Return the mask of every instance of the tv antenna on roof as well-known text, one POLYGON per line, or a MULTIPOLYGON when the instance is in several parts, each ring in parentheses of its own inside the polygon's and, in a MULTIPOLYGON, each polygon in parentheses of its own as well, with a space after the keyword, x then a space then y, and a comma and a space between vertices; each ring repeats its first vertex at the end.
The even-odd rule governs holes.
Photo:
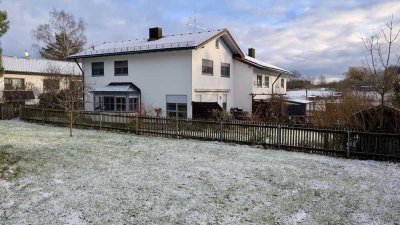
POLYGON ((196 32, 196 28, 203 29, 203 30, 207 30, 209 28, 203 27, 198 25, 198 18, 196 16, 196 12, 195 10, 194 15, 195 16, 189 17, 191 21, 191 23, 187 23, 186 25, 193 27, 193 32, 196 32))

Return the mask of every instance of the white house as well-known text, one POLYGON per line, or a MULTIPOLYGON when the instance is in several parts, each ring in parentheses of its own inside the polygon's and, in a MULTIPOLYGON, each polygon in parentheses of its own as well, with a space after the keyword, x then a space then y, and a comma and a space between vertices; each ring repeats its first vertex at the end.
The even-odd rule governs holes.
POLYGON ((227 29, 172 35, 162 35, 162 28, 150 28, 148 38, 114 42, 106 42, 74 55, 69 59, 82 60, 85 83, 93 90, 86 95, 85 109, 89 111, 130 111, 154 109, 162 116, 177 117, 191 117, 197 114, 193 103, 214 103, 226 110, 233 108, 239 108, 251 113, 253 99, 267 98, 272 94, 286 94, 286 81, 285 77, 289 72, 283 69, 255 59, 255 50, 250 48, 248 56, 243 53, 227 29))
POLYGON ((31 105, 39 103, 38 96, 42 93, 47 91, 47 90, 56 88, 61 89, 70 84, 63 85, 64 76, 76 76, 81 77, 82 73, 77 64, 70 62, 57 61, 53 60, 25 58, 20 58, 8 56, 2 56, 2 64, 4 68, 4 73, 2 77, 0 77, 0 103, 14 103, 31 105))

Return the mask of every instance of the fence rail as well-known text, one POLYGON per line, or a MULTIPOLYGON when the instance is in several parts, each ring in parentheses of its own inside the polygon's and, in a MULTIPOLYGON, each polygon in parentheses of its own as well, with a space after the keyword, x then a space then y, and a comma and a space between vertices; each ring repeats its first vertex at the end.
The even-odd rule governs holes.
MULTIPOLYGON (((344 130, 335 130, 315 128, 307 128, 273 125, 258 122, 244 121, 221 122, 196 120, 133 116, 134 115, 113 114, 90 112, 79 112, 74 121, 74 125, 78 127, 130 132, 141 135, 196 139, 238 143, 240 144, 261 145, 265 147, 314 153, 328 155, 351 158, 386 160, 400 161, 400 135, 394 134, 368 133, 356 131, 344 130)), ((22 107, 17 114, 21 119, 41 123, 50 123, 64 126, 68 124, 69 120, 64 111, 22 107)))

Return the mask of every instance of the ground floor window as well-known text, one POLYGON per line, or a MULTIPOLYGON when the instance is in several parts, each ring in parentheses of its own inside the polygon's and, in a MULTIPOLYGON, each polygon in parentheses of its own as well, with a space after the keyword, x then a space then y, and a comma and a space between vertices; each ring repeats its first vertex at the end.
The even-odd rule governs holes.
POLYGON ((111 95, 95 95, 94 100, 94 110, 97 111, 119 112, 134 112, 138 110, 139 101, 137 97, 115 96, 111 95))
POLYGON ((167 102, 166 107, 167 117, 178 118, 187 118, 187 96, 185 95, 167 95, 167 102))
POLYGON ((182 118, 186 118, 187 116, 187 104, 179 103, 167 103, 167 117, 173 117, 182 118))
POLYGON ((103 105, 98 105, 100 106, 100 110, 105 111, 115 111, 115 100, 113 96, 109 97, 110 96, 105 96, 103 97, 99 97, 100 101, 98 102, 103 102, 103 105))
POLYGON ((132 111, 137 111, 139 108, 139 103, 138 98, 129 98, 129 106, 128 104, 129 109, 127 110, 132 111))

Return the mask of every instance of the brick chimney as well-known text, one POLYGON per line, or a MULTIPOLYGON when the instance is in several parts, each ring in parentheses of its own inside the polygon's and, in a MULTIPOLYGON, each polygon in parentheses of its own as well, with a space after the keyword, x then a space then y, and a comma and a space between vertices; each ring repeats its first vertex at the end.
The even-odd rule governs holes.
POLYGON ((149 28, 149 37, 148 41, 152 41, 157 40, 161 38, 162 38, 162 28, 160 27, 156 27, 152 28, 149 28))
POLYGON ((248 56, 253 57, 251 58, 255 58, 255 49, 253 48, 249 48, 248 51, 248 56))

